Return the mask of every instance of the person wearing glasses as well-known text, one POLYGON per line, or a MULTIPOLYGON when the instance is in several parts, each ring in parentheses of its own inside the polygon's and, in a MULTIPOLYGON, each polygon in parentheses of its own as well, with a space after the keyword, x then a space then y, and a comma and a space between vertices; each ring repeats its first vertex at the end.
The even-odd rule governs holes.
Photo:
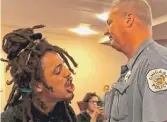
POLYGON ((79 114, 77 116, 77 122, 106 122, 104 114, 103 104, 99 96, 97 95, 95 94, 97 93, 87 93, 83 99, 82 103, 83 101, 85 108, 84 106, 84 111, 83 111, 79 114))

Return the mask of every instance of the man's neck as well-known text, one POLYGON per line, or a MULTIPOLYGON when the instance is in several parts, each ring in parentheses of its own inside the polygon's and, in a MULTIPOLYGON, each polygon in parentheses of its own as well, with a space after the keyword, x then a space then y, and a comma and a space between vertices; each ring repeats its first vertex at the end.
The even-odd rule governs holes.
POLYGON ((47 106, 47 109, 45 110, 47 113, 52 112, 55 107, 55 106, 57 102, 53 103, 48 103, 50 102, 46 103, 45 101, 45 105, 47 106))
POLYGON ((38 98, 35 96, 32 97, 32 98, 34 106, 40 111, 46 114, 53 111, 54 108, 57 102, 52 102, 47 100, 43 98, 38 98))

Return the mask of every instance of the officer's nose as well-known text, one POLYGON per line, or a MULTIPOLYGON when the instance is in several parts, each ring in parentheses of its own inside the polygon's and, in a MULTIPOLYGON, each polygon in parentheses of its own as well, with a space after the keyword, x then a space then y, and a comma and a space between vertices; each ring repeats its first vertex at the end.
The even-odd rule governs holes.
POLYGON ((104 32, 105 37, 106 36, 109 35, 109 31, 108 27, 107 27, 104 32))

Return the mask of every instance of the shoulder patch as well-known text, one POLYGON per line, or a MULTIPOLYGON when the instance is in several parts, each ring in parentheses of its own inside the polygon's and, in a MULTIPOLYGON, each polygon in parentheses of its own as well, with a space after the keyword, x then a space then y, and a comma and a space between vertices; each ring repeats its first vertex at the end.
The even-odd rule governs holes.
POLYGON ((150 70, 147 75, 147 79, 149 87, 153 92, 155 92, 167 90, 167 70, 165 69, 152 69, 154 70, 150 70))

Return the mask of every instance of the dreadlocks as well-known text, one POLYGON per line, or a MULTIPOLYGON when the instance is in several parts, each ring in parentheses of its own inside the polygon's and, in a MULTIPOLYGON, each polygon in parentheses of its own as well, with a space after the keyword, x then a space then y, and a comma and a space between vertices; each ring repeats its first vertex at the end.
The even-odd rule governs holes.
MULTIPOLYGON (((75 61, 68 53, 68 52, 57 46, 53 46, 50 44, 44 39, 42 39, 42 34, 40 33, 34 33, 34 29, 42 28, 45 26, 41 25, 38 25, 31 28, 23 28, 15 30, 12 32, 4 36, 2 46, 3 51, 7 54, 7 59, 2 59, 0 60, 8 63, 8 64, 6 68, 6 73, 9 69, 13 79, 11 81, 7 81, 7 85, 11 85, 13 82, 13 86, 6 105, 5 109, 5 111, 8 106, 12 106, 16 103, 21 99, 24 101, 24 105, 26 106, 23 110, 23 114, 24 112, 26 117, 27 116, 33 120, 32 116, 30 112, 30 103, 26 100, 28 99, 26 98, 31 99, 31 97, 26 97, 30 95, 31 91, 31 90, 30 86, 35 83, 38 82, 42 82, 44 85, 48 90, 52 90, 52 87, 48 85, 44 78, 43 71, 40 60, 42 56, 43 56, 45 52, 52 51, 56 52, 62 58, 69 69, 73 74, 75 74, 74 70, 71 67, 68 60, 69 59, 75 67, 77 67, 77 63, 75 61)), ((27 122, 26 121, 25 117, 23 117, 25 122, 27 122)))

